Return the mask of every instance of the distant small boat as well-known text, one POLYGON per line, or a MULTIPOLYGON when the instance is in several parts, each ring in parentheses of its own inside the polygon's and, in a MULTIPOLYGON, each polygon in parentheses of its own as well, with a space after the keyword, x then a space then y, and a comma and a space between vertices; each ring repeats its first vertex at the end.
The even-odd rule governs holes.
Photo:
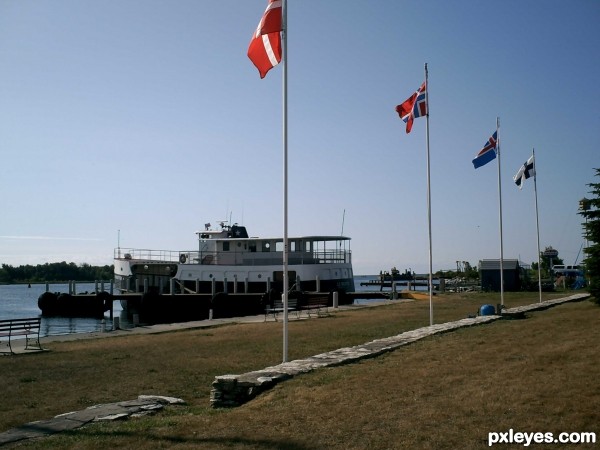
POLYGON ((394 266, 389 272, 380 272, 379 280, 383 282, 396 281, 405 281, 414 279, 415 273, 410 270, 406 270, 402 273, 394 266))
POLYGON ((402 273, 394 267, 389 271, 380 271, 379 277, 377 279, 369 280, 365 282, 361 282, 361 286, 379 286, 382 291, 384 287, 391 288, 393 282, 404 282, 402 284, 406 284, 410 281, 411 282, 416 282, 416 274, 410 270, 406 270, 402 273))

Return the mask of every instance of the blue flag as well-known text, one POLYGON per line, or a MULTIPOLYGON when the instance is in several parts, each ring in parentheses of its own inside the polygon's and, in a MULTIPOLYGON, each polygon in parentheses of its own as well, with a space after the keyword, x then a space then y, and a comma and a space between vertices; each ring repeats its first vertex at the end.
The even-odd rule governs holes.
POLYGON ((482 150, 478 154, 475 159, 472 160, 475 169, 476 169, 486 164, 496 158, 497 144, 497 130, 488 140, 482 150))

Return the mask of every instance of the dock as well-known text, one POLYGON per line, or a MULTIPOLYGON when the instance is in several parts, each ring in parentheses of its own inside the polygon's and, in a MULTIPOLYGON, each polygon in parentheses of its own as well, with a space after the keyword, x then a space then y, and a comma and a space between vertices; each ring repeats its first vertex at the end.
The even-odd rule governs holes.
MULTIPOLYGON (((394 283, 398 286, 418 286, 427 287, 429 283, 427 279, 419 279, 415 280, 393 280, 395 281, 387 280, 383 281, 377 280, 371 280, 360 283, 360 286, 376 286, 382 288, 392 288, 394 283)), ((439 282, 439 279, 434 279, 434 285, 436 280, 439 282)))
MULTIPOLYGON (((48 290, 38 298, 38 304, 44 316, 101 317, 108 311, 111 321, 119 321, 114 316, 114 302, 119 301, 127 305, 126 309, 130 312, 134 321, 144 319, 152 323, 166 320, 174 322, 181 320, 223 318, 264 313, 266 305, 273 302, 272 293, 260 292, 229 292, 199 293, 188 290, 182 293, 131 292, 127 293, 113 292, 111 283, 109 290, 102 290, 103 286, 94 291, 77 293, 75 286, 70 286, 69 293, 52 292, 48 290)), ((379 291, 340 293, 304 291, 300 292, 290 292, 290 298, 308 302, 316 298, 320 299, 331 306, 354 303, 356 299, 377 299, 386 300, 390 299, 390 293, 379 291)))

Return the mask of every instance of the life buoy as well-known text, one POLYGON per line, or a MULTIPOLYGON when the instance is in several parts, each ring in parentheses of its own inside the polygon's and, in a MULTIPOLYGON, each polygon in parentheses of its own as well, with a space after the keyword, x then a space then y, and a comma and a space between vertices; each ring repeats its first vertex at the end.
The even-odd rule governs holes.
POLYGON ((186 264, 187 258, 185 254, 181 254, 179 258, 180 263, 184 264, 185 262, 186 264))

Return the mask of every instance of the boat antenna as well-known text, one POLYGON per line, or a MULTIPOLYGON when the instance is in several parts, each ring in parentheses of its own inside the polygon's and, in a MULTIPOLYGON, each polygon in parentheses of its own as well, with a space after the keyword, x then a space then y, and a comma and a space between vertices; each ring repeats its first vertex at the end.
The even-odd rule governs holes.
POLYGON ((345 208, 343 211, 342 225, 341 230, 341 236, 343 236, 344 227, 345 217, 345 208))
POLYGON ((578 252, 575 260, 574 265, 577 265, 577 263, 579 259, 580 254, 583 247, 584 243, 582 243, 580 248, 578 252))

